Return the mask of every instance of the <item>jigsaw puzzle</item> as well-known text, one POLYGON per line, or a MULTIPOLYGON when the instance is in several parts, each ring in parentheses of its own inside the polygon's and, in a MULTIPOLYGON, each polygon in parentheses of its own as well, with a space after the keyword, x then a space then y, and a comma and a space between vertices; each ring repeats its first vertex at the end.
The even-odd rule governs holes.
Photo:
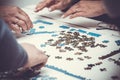
MULTIPOLYGON (((81 28, 76 28, 65 23, 60 22, 53 20, 41 17, 38 19, 33 19, 34 28, 27 32, 26 36, 18 39, 19 42, 26 42, 31 43, 38 47, 40 49, 46 52, 45 54, 50 56, 47 63, 45 67, 41 69, 41 71, 40 75, 33 78, 31 79, 34 80, 120 80, 120 59, 120 47, 119 42, 120 44, 120 38, 115 36, 110 37, 112 36, 105 34, 101 34, 102 31, 89 29, 80 27, 81 28)), ((108 34, 112 34, 109 32, 108 30, 108 34)))

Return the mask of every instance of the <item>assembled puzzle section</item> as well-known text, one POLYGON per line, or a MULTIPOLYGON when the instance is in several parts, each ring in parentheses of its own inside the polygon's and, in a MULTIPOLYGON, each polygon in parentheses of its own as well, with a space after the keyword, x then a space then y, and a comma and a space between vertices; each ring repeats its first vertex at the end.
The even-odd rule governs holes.
MULTIPOLYGON (((53 21, 55 20, 47 20, 45 19, 41 20, 36 20, 32 23, 34 23, 34 28, 31 29, 29 34, 29 38, 26 37, 26 40, 24 37, 24 40, 20 39, 23 41, 30 41, 40 49, 41 49, 47 53, 44 53, 50 56, 46 65, 48 72, 52 69, 52 72, 49 73, 45 72, 40 73, 43 74, 44 77, 47 73, 48 77, 40 80, 61 80, 58 78, 62 76, 52 76, 51 73, 57 72, 63 74, 64 74, 63 77, 69 77, 71 78, 65 80, 84 80, 84 79, 89 80, 115 80, 113 79, 119 80, 119 73, 120 69, 119 64, 120 48, 119 41, 120 39, 117 37, 112 36, 107 36, 103 34, 99 34, 99 32, 90 30, 89 29, 79 28, 75 28, 64 23, 53 21), (95 76, 91 74, 95 74, 97 72, 96 76, 95 76), (112 71, 115 70, 117 69, 117 74, 116 71, 112 71)), ((38 79, 38 77, 33 80, 37 79, 39 80, 40 76, 38 79)))

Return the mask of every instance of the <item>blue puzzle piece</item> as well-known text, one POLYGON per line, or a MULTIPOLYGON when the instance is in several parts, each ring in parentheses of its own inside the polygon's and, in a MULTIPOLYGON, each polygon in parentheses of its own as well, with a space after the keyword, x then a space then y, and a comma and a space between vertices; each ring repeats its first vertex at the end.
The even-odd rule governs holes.
POLYGON ((54 77, 50 77, 49 80, 56 80, 58 79, 54 77))
POLYGON ((58 34, 53 34, 50 36, 54 37, 58 36, 58 34))
POLYGON ((65 46, 65 43, 60 43, 62 44, 58 44, 58 46, 63 47, 61 46, 65 46))
POLYGON ((50 32, 46 31, 42 31, 38 32, 34 32, 34 34, 52 34, 56 32, 52 31, 50 32))
POLYGON ((36 30, 37 29, 32 28, 32 30, 31 28, 29 34, 34 34, 36 30))
POLYGON ((40 20, 36 20, 38 21, 34 21, 33 24, 41 23, 49 25, 53 25, 53 23, 46 21, 40 20))
POLYGON ((92 33, 94 32, 89 32, 88 35, 95 37, 100 37, 101 35, 102 34, 92 33))
POLYGON ((70 31, 75 31, 77 29, 72 29, 74 28, 70 29, 70 31))
POLYGON ((87 33, 87 31, 79 29, 79 30, 76 31, 83 33, 87 33))
POLYGON ((117 46, 120 46, 120 40, 116 40, 115 43, 116 41, 117 46))
POLYGON ((46 47, 46 44, 41 44, 40 47, 46 47))
POLYGON ((60 69, 54 66, 48 65, 44 66, 51 69, 52 69, 65 74, 72 77, 76 78, 80 80, 86 80, 86 78, 79 76, 73 74, 68 72, 65 70, 60 69))
POLYGON ((101 42, 105 43, 109 43, 109 40, 104 40, 101 42))
POLYGON ((43 26, 39 26, 40 29, 44 29, 46 27, 43 26))
POLYGON ((63 25, 58 27, 61 27, 59 28, 65 29, 69 29, 70 27, 63 25))

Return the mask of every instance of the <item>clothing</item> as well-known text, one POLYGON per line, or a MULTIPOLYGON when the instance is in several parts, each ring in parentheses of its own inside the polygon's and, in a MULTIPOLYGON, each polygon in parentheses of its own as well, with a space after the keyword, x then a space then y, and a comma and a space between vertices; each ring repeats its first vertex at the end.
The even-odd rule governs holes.
POLYGON ((118 4, 120 4, 120 0, 114 0, 116 1, 110 0, 103 0, 104 5, 108 13, 106 14, 101 15, 97 17, 91 18, 93 19, 101 21, 112 24, 116 25, 120 31, 120 8, 119 10, 120 5, 118 4))
POLYGON ((105 22, 113 24, 117 26, 118 26, 118 27, 120 31, 120 8, 119 10, 120 4, 120 0, 114 0, 116 1, 110 0, 103 0, 105 7, 108 13, 109 14, 104 14, 97 17, 92 18, 98 20, 105 22))
POLYGON ((0 71, 4 71, 13 70, 21 67, 26 63, 28 58, 27 54, 23 48, 19 45, 15 39, 15 38, 12 34, 12 33, 9 29, 7 25, 0 19, 0 71))
MULTIPOLYGON (((101 21, 108 23, 113 24, 117 26, 118 26, 119 30, 120 28, 120 8, 119 10, 120 4, 119 6, 120 0, 114 0, 116 1, 110 0, 103 0, 104 3, 106 7, 106 11, 107 9, 109 13, 107 14, 105 14, 95 17, 90 18, 93 19, 101 21), (110 17, 109 15, 112 15, 116 17, 114 18, 110 17)), ((66 11, 72 6, 76 3, 80 1, 81 0, 72 0, 70 5, 65 9, 63 11, 65 12, 66 11)))
POLYGON ((120 0, 114 0, 116 1, 110 0, 104 0, 104 2, 106 9, 107 10, 109 15, 111 15, 111 16, 116 18, 120 17, 120 8, 119 10, 120 4, 120 0))

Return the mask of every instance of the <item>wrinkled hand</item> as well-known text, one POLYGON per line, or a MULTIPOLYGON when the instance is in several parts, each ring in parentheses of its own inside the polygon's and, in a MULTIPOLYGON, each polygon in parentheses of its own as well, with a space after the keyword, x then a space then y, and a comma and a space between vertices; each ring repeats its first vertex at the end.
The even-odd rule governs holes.
POLYGON ((68 17, 66 16, 70 16, 70 18, 81 17, 79 16, 86 17, 94 17, 104 14, 106 11, 104 9, 102 0, 97 1, 93 1, 85 0, 86 1, 82 0, 84 1, 80 1, 74 5, 65 13, 64 12, 63 18, 68 17))
POLYGON ((29 17, 24 11, 17 7, 13 6, 0 6, 0 17, 2 17, 7 23, 11 29, 17 33, 21 33, 21 29, 20 29, 21 27, 23 31, 24 31, 28 30, 33 27, 32 23, 29 17))
POLYGON ((57 9, 62 10, 66 8, 71 1, 72 0, 44 0, 44 1, 39 3, 36 7, 35 13, 36 12, 37 12, 41 10, 46 7, 48 7, 50 11, 57 10, 57 9))
POLYGON ((24 68, 28 68, 34 66, 38 64, 40 64, 42 65, 38 68, 42 68, 46 63, 48 58, 44 53, 44 52, 41 51, 34 46, 30 44, 26 43, 23 43, 21 44, 22 46, 26 51, 28 56, 28 60, 24 67, 24 68))

